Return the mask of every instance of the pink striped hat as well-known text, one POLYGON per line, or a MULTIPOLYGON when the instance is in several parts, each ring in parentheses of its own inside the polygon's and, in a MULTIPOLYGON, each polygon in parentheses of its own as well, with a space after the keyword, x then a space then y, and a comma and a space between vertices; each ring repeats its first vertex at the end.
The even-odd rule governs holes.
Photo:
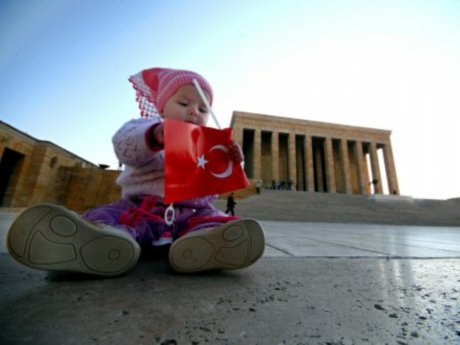
POLYGON ((210 98, 209 102, 212 106, 213 94, 212 89, 209 83, 200 75, 192 71, 162 68, 150 68, 142 71, 130 77, 129 80, 136 91, 136 100, 138 103, 142 117, 150 118, 154 116, 159 116, 169 98, 181 87, 185 85, 193 84, 193 79, 196 79, 202 89, 208 93, 210 98))

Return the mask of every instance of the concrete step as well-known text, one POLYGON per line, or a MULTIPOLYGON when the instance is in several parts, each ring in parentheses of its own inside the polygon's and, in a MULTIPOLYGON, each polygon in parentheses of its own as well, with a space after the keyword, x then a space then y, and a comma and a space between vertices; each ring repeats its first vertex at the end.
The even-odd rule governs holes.
MULTIPOLYGON (((316 222, 376 223, 381 224, 456 226, 460 226, 460 202, 453 200, 415 199, 411 197, 386 195, 374 195, 370 196, 323 193, 302 192, 274 190, 264 190, 261 194, 242 199, 237 199, 236 212, 240 216, 266 220, 316 222)), ((218 207, 225 210, 225 200, 220 199, 215 203, 218 207)))

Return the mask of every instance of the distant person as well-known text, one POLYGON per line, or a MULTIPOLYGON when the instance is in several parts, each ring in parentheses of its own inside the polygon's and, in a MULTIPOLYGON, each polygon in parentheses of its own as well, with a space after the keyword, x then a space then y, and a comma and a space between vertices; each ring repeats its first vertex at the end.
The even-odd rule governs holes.
POLYGON ((373 185, 374 194, 377 194, 377 186, 379 181, 376 179, 374 179, 369 183, 373 185))
POLYGON ((257 194, 260 194, 261 192, 262 182, 261 180, 257 180, 256 183, 256 190, 257 194))
POLYGON ((228 214, 230 213, 233 217, 235 215, 234 210, 236 203, 234 199, 234 194, 232 191, 227 198, 226 210, 225 213, 228 214))
MULTIPOLYGON (((132 269, 138 261, 142 246, 158 252, 167 245, 169 261, 173 270, 189 273, 210 270, 238 269, 250 266, 262 256, 265 245, 264 235, 261 225, 255 220, 226 215, 212 204, 216 197, 208 196, 176 203, 170 208, 164 203, 165 149, 163 119, 171 119, 206 127, 209 115, 209 109, 192 81, 197 81, 211 105, 213 94, 210 84, 200 75, 190 71, 152 67, 128 78, 134 88, 142 117, 128 121, 115 134, 112 140, 117 158, 125 167, 117 180, 122 189, 122 199, 112 204, 99 206, 86 212, 82 217, 63 207, 51 204, 36 205, 22 212, 12 225, 7 236, 8 249, 13 258, 25 265, 37 269, 61 271, 74 271, 104 276, 115 276, 123 274, 132 269), (225 236, 228 228, 238 228, 240 234, 238 238, 225 236), (175 221, 171 223, 167 218, 166 209, 175 211, 175 221), (225 253, 224 261, 216 256, 220 253, 225 253)), ((236 164, 240 164, 244 158, 239 144, 232 142, 227 147, 230 159, 236 164)))

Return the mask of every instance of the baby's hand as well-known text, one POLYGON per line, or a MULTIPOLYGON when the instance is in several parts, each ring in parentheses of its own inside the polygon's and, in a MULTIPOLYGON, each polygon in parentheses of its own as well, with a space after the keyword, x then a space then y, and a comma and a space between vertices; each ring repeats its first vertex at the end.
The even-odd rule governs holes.
POLYGON ((234 142, 232 142, 228 147, 229 151, 228 153, 231 159, 236 163, 240 163, 244 160, 244 156, 241 148, 240 145, 234 142))
POLYGON ((164 123, 160 123, 152 127, 150 138, 151 142, 152 147, 163 147, 164 145, 164 123))

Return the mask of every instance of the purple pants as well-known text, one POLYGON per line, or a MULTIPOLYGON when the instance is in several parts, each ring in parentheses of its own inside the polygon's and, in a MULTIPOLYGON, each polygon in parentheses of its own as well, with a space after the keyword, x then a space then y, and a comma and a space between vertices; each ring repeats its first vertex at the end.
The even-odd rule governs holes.
POLYGON ((212 203, 215 197, 205 197, 183 202, 174 203, 175 218, 172 225, 166 225, 164 218, 165 211, 168 205, 165 205, 161 197, 153 196, 140 196, 134 198, 126 199, 122 199, 112 204, 104 205, 88 210, 83 216, 84 219, 119 228, 124 230, 132 235, 140 245, 145 246, 159 245, 161 239, 167 237, 172 241, 190 232, 218 226, 231 220, 238 219, 238 217, 228 216, 223 212, 214 207, 212 203))

